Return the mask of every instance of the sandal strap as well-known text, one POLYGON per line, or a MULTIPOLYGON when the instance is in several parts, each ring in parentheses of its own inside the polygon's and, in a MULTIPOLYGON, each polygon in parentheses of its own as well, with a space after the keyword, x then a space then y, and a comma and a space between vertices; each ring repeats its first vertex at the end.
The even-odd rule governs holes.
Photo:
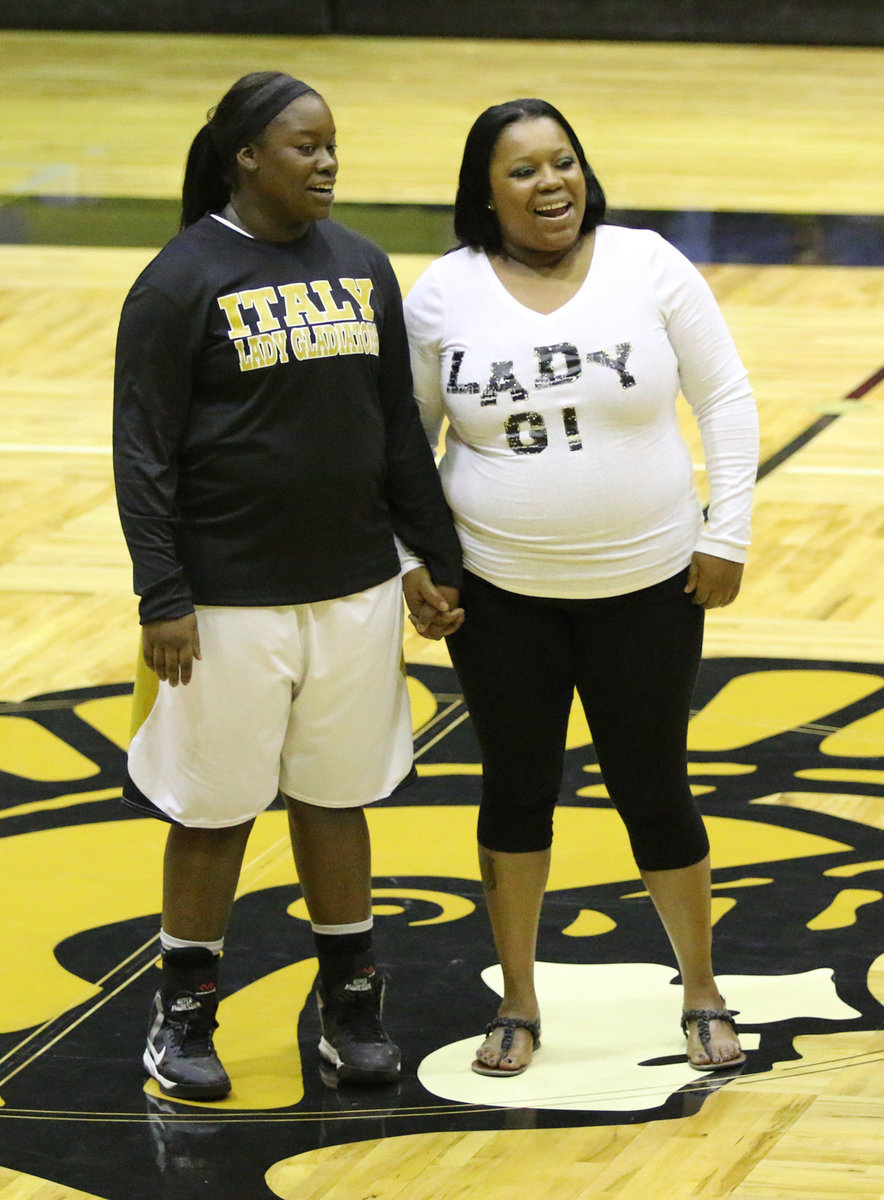
POLYGON ((722 1007, 722 1009, 690 1009, 682 1012, 681 1025, 684 1035, 688 1037, 688 1023, 696 1020, 698 1036, 704 1048, 708 1051, 711 1042, 710 1021, 715 1020, 726 1022, 731 1026, 735 1035, 739 1033, 734 1018, 736 1012, 722 1007))
POLYGON ((486 1037, 490 1035, 497 1027, 505 1030, 501 1043, 501 1051, 505 1054, 511 1049, 515 1031, 519 1029, 524 1029, 532 1035, 534 1050, 540 1046, 540 1034, 541 1030, 540 1019, 532 1020, 514 1017, 495 1017, 486 1028, 486 1037))

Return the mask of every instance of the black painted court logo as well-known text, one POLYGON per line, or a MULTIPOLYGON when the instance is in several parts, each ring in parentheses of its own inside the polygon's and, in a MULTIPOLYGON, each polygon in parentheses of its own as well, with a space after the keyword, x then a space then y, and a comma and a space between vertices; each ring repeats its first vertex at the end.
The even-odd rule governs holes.
POLYGON ((275 1162, 318 1146, 398 1134, 506 1127, 513 1108, 531 1111, 534 1126, 608 1124, 690 1115, 712 1088, 859 1063, 884 1011, 870 971, 880 954, 884 887, 884 669, 870 664, 730 658, 704 662, 690 733, 690 778, 708 824, 713 856, 713 912, 718 982, 739 1019, 749 1062, 733 1077, 698 1076, 686 1067, 678 1018, 680 998, 671 952, 638 876, 619 819, 610 806, 582 716, 574 712, 538 953, 545 1043, 530 1071, 504 1085, 472 1075, 469 1064, 500 987, 475 861, 475 818, 481 782, 477 748, 452 670, 410 666, 419 782, 371 810, 378 951, 389 980, 388 1023, 404 1050, 401 1082, 350 1096, 318 1071, 313 942, 290 862, 284 811, 275 807, 258 820, 249 848, 222 969, 219 1049, 235 1082, 231 1098, 212 1106, 171 1103, 145 1085, 139 1059, 154 987, 164 825, 131 815, 119 801, 128 730, 130 688, 117 686, 46 695, 0 709, 0 851, 6 894, 0 1003, 0 1162, 41 1177, 53 1169, 65 1184, 116 1200, 121 1155, 147 1164, 127 1185, 126 1199, 155 1198, 171 1173, 214 1180, 215 1197, 241 1197, 275 1162), (82 1152, 68 1153, 73 1129, 82 1152))

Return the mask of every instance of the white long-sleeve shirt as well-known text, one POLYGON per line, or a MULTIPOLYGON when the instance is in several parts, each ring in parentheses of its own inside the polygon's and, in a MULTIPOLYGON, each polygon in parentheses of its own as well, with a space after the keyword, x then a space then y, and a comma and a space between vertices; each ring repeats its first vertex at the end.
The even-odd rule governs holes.
POLYGON ((554 312, 542 315, 517 301, 498 278, 484 253, 462 248, 435 261, 414 284, 405 306, 417 398, 428 437, 435 447, 444 416, 450 420, 440 469, 446 496, 454 514, 468 570, 507 590, 536 596, 597 597, 622 594, 657 583, 686 567, 695 549, 736 562, 745 561, 758 450, 757 413, 745 370, 711 292, 699 272, 680 252, 652 231, 600 226, 588 275, 576 295, 554 312), (694 488, 691 460, 678 426, 674 401, 681 389, 700 427, 711 495, 706 523, 694 488))

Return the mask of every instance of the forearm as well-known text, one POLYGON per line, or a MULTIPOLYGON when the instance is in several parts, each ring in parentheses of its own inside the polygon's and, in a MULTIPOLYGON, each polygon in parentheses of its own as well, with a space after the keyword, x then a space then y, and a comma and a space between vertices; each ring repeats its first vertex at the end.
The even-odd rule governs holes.
POLYGON ((416 560, 425 565, 436 585, 460 587, 462 580, 461 550, 432 455, 417 422, 410 453, 401 452, 388 461, 386 495, 394 532, 411 557, 407 561, 413 564, 416 560))
POLYGON ((194 609, 177 551, 176 539, 177 519, 178 457, 190 400, 191 352, 188 323, 165 296, 148 287, 136 283, 123 306, 117 340, 114 383, 113 441, 115 486, 121 524, 133 564, 135 592, 141 596, 140 614, 142 623, 180 618, 194 609))
POLYGON ((758 455, 758 423, 756 407, 749 391, 706 411, 699 421, 709 485, 710 498, 707 521, 697 548, 703 552, 739 562, 745 561, 749 541, 752 497, 757 473, 758 455))
POLYGON ((115 480, 119 517, 133 566, 133 584, 135 592, 141 597, 139 611, 142 623, 179 618, 194 610, 191 596, 177 552, 175 532, 175 499, 177 476, 173 470, 163 471, 127 446, 125 437, 117 430, 115 438, 115 480))

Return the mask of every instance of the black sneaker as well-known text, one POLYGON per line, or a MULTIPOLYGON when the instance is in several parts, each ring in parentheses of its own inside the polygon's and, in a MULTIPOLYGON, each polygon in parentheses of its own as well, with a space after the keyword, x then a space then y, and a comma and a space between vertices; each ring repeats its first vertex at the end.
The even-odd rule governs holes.
POLYGON ((322 1035, 318 1046, 321 1056, 334 1067, 340 1082, 369 1084, 391 1082, 398 1078, 400 1070, 400 1051, 384 1030, 381 1018, 385 986, 383 980, 372 970, 370 974, 361 974, 340 985, 327 998, 321 980, 316 992, 322 1035))
POLYGON ((144 1068, 159 1084, 161 1091, 168 1096, 196 1100, 222 1099, 231 1090, 230 1080, 216 1053, 213 1043, 213 1034, 218 1025, 215 1016, 218 1004, 214 970, 184 971, 164 966, 165 985, 156 993, 143 1059, 144 1068))

